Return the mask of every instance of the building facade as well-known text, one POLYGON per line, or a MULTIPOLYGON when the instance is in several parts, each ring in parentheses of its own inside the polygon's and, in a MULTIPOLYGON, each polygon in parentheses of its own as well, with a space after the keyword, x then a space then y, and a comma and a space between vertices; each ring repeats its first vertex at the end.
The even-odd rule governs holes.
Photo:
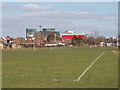
POLYGON ((39 33, 43 35, 44 35, 45 38, 47 38, 47 36, 51 34, 56 34, 54 35, 60 36, 60 32, 58 30, 57 32, 55 28, 43 28, 42 31, 37 31, 37 29, 26 29, 26 38, 35 38, 37 35, 39 33))
POLYGON ((71 40, 75 35, 78 39, 78 37, 86 38, 86 34, 77 34, 76 32, 72 31, 65 31, 64 33, 63 31, 62 38, 63 39, 70 39, 71 40))
POLYGON ((36 34, 38 33, 37 30, 38 29, 28 29, 27 27, 26 32, 26 38, 35 38, 36 34))

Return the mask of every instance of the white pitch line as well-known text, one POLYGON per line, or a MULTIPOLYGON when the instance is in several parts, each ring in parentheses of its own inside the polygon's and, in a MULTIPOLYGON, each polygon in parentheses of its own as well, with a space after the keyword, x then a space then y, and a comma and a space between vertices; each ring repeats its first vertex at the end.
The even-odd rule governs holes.
POLYGON ((77 78, 78 79, 73 81, 79 81, 83 76, 90 68, 102 55, 106 52, 104 52, 98 56, 89 66, 90 67, 87 67, 83 73, 77 78))

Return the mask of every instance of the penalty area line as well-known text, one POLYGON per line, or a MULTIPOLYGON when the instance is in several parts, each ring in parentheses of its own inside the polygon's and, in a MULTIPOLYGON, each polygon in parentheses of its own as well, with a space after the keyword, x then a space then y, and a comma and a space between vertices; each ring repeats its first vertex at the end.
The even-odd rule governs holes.
POLYGON ((79 81, 85 74, 92 66, 101 56, 105 53, 105 51, 102 53, 90 64, 80 76, 75 80, 73 81, 79 81))

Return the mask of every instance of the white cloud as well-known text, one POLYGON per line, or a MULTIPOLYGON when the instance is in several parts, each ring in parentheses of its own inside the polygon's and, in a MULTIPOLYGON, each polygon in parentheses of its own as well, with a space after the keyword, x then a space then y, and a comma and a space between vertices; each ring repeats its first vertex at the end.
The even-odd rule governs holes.
POLYGON ((50 19, 71 19, 69 20, 74 19, 72 20, 77 19, 86 19, 90 18, 88 19, 93 18, 94 15, 88 12, 78 12, 64 11, 58 11, 52 10, 54 11, 43 11, 35 13, 27 13, 22 15, 22 17, 30 18, 31 17, 41 18, 50 19))
POLYGON ((109 22, 114 22, 112 23, 117 22, 118 18, 118 14, 116 13, 105 13, 107 14, 100 15, 96 15, 95 19, 98 21, 109 22))
POLYGON ((43 10, 52 9, 54 8, 50 5, 44 6, 45 5, 32 4, 25 4, 23 7, 23 8, 33 10, 43 10))
POLYGON ((28 17, 22 18, 24 17, 4 17, 3 20, 3 35, 6 36, 8 35, 8 32, 10 36, 14 37, 21 36, 25 37, 25 29, 28 28, 37 28, 39 31, 39 27, 37 26, 42 25, 44 27, 53 27, 59 30, 61 33, 65 31, 66 30, 72 30, 78 33, 87 33, 95 31, 99 31, 97 32, 101 33, 106 36, 107 34, 109 37, 109 33, 110 35, 112 31, 112 34, 115 34, 117 30, 117 29, 113 27, 113 26, 112 24, 110 28, 110 25, 109 27, 105 25, 101 24, 99 25, 101 26, 97 26, 97 23, 91 23, 93 22, 89 23, 85 22, 83 24, 82 20, 81 22, 77 22, 77 19, 76 21, 75 19, 76 22, 73 22, 73 20, 67 19, 63 18, 65 19, 50 19, 38 17, 37 18, 33 17, 32 19, 32 17, 26 18, 28 17), (10 23, 13 22, 15 23, 10 23), (15 28, 16 27, 18 28, 15 28), (16 35, 13 35, 14 34, 16 35))
POLYGON ((0 5, 0 7, 7 10, 8 9, 18 10, 22 11, 31 10, 37 10, 35 11, 40 10, 53 10, 55 8, 51 5, 46 5, 32 4, 26 4, 21 6, 17 5, 12 5, 4 3, 0 5))
POLYGON ((8 9, 9 7, 13 9, 25 11, 26 10, 30 10, 24 14, 22 13, 18 16, 11 18, 13 16, 3 18, 3 35, 5 36, 9 33, 12 37, 12 33, 16 34, 16 37, 25 35, 25 29, 30 27, 32 28, 36 28, 40 25, 42 25, 44 27, 54 27, 59 30, 60 30, 61 33, 66 30, 71 30, 75 31, 79 33, 84 33, 91 32, 96 30, 103 33, 103 35, 105 31, 113 32, 113 34, 116 30, 114 27, 113 23, 115 18, 115 16, 110 14, 108 15, 99 15, 92 13, 88 11, 81 11, 77 12, 73 11, 63 11, 55 10, 51 5, 47 5, 29 4, 25 4, 25 5, 21 7, 19 6, 13 6, 7 5, 3 7, 6 7, 8 9), (37 11, 34 12, 34 10, 35 10, 37 11), (32 9, 33 11, 31 11, 32 9), (107 26, 108 24, 108 28, 107 26), (14 23, 11 23, 12 22, 14 23), (18 28, 15 28, 16 27, 18 28), (114 29, 111 29, 112 28, 114 29), (109 31, 110 30, 112 31, 109 31))
POLYGON ((115 17, 111 16, 108 16, 100 18, 103 20, 112 21, 110 20, 115 20, 115 17))

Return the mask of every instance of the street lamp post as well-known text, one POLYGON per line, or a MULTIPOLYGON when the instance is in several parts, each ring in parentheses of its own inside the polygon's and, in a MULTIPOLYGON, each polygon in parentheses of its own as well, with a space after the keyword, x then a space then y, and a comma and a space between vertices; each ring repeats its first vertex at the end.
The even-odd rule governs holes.
POLYGON ((41 36, 42 26, 40 24, 39 28, 40 26, 40 47, 41 45, 41 36))
POLYGON ((42 27, 40 24, 39 28, 40 26, 40 32, 42 28, 42 27))

